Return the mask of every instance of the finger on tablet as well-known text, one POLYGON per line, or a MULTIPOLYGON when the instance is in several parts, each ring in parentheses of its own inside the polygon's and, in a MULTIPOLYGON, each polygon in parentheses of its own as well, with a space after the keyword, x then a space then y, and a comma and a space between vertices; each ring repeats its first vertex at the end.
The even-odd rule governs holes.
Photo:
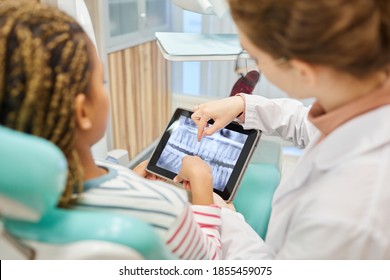
POLYGON ((198 114, 194 113, 192 114, 191 115, 191 119, 197 124, 200 119, 200 116, 198 114))
POLYGON ((179 183, 183 182, 183 179, 179 176, 178 175, 174 177, 173 180, 174 183, 179 183))
POLYGON ((198 142, 200 142, 202 137, 204 134, 204 132, 208 124, 208 119, 205 117, 203 117, 199 119, 197 124, 198 128, 198 142))
POLYGON ((152 174, 148 174, 146 177, 147 179, 152 180, 157 180, 158 178, 156 175, 152 174))
POLYGON ((202 136, 209 136, 213 134, 220 129, 222 128, 218 125, 218 123, 216 122, 212 125, 210 125, 206 127, 203 131, 202 136))
POLYGON ((164 182, 168 182, 166 181, 168 180, 162 177, 157 177, 156 175, 156 180, 164 182))
POLYGON ((187 190, 190 190, 191 188, 190 182, 188 181, 184 181, 183 184, 183 188, 187 190))

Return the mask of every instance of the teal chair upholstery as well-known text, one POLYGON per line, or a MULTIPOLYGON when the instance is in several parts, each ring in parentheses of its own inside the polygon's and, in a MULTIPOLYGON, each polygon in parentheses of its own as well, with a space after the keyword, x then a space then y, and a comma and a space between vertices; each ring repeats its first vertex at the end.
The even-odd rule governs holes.
POLYGON ((141 221, 131 217, 114 213, 90 212, 78 210, 70 210, 60 209, 56 207, 59 198, 64 188, 67 174, 67 162, 60 150, 54 145, 43 139, 22 133, 0 126, 0 233, 0 259, 14 258, 6 253, 10 246, 22 254, 24 258, 36 259, 169 259, 173 256, 168 252, 152 227, 141 221), (4 244, 10 245, 1 249, 4 244))
POLYGON ((272 203, 273 195, 280 182, 281 176, 281 144, 267 140, 261 140, 253 156, 242 180, 233 203, 237 211, 241 213, 249 225, 264 239, 266 235, 270 216, 272 208, 272 203))

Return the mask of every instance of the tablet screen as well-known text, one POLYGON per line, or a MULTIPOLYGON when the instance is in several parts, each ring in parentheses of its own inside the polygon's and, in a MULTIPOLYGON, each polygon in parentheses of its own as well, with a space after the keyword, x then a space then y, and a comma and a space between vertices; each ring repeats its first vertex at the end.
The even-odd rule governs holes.
POLYGON ((194 155, 198 156, 211 166, 212 170, 214 191, 220 195, 226 200, 231 200, 237 186, 252 152, 257 143, 260 133, 256 130, 245 130, 238 124, 232 123, 210 136, 203 137, 199 143, 197 140, 197 127, 191 118, 192 112, 184 109, 178 109, 175 113, 162 137, 153 154, 149 163, 148 168, 152 172, 172 180, 178 173, 181 167, 182 158, 187 155, 194 155))

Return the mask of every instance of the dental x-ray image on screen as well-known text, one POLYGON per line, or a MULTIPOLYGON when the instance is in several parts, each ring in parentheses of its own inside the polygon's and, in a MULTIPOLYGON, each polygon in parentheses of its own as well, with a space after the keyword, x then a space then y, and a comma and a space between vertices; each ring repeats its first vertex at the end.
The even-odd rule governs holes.
POLYGON ((214 180, 213 185, 216 190, 223 191, 236 163, 241 151, 248 136, 237 132, 226 129, 222 129, 210 136, 203 137, 199 143, 197 140, 197 127, 190 117, 181 116, 169 129, 171 131, 171 135, 156 165, 177 174, 180 170, 181 166, 182 158, 187 155, 195 155, 200 157, 212 167, 212 172, 214 180))
MULTIPOLYGON (((214 191, 226 201, 230 201, 233 199, 242 177, 260 137, 261 133, 259 130, 244 130, 241 125, 233 122, 210 136, 203 137, 199 143, 197 140, 197 127, 191 118, 192 112, 186 109, 178 108, 175 112, 154 151, 149 161, 147 168, 148 171, 157 175, 171 180, 179 173, 182 163, 182 158, 187 155, 194 155, 198 156, 211 166, 212 170, 214 191)), ((208 125, 212 125, 213 121, 211 119, 208 125)))

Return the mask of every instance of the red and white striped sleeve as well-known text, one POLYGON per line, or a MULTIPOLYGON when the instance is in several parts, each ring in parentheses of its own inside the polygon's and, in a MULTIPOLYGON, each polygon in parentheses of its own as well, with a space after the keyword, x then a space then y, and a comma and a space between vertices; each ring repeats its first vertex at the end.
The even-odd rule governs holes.
POLYGON ((211 260, 216 259, 220 259, 222 255, 222 251, 220 239, 221 214, 221 210, 219 206, 203 206, 195 205, 191 206, 187 205, 183 213, 172 226, 169 231, 166 239, 166 243, 168 247, 174 255, 181 259, 207 259, 211 260))

